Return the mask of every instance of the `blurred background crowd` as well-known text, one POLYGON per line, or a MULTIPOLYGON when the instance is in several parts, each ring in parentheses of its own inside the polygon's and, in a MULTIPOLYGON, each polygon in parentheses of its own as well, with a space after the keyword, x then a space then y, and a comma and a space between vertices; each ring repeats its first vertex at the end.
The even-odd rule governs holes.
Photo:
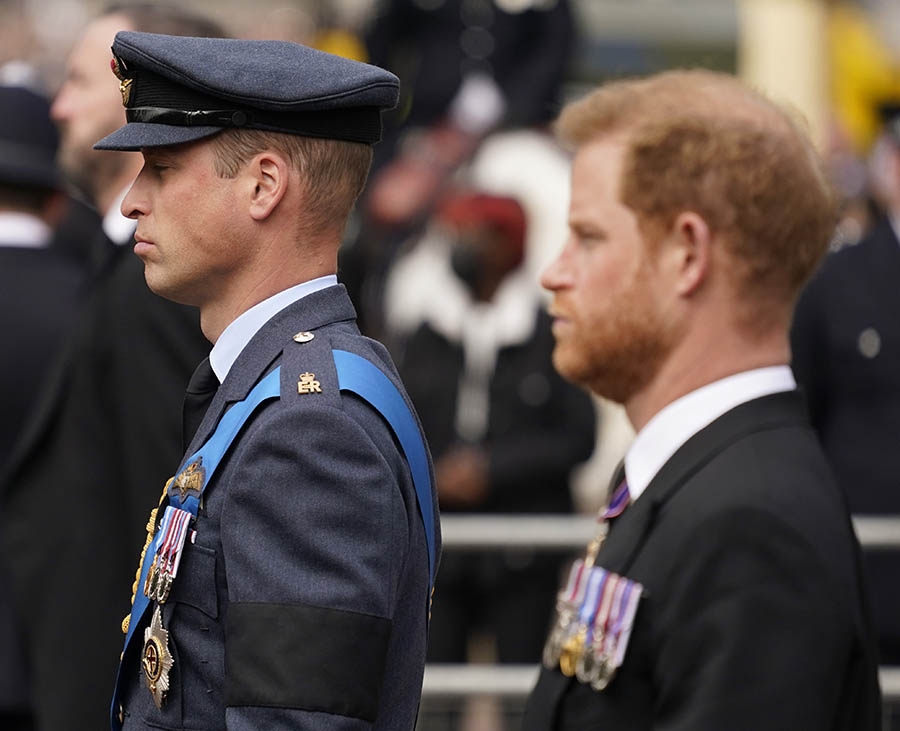
MULTIPOLYGON (((190 373, 208 350, 193 312, 150 295, 129 245, 134 225, 117 211, 123 194, 141 166, 140 154, 91 151, 91 144, 125 121, 117 85, 109 68, 109 47, 117 29, 291 40, 388 68, 401 78, 401 103, 389 116, 369 181, 342 247, 340 277, 352 293, 365 332, 389 344, 420 415, 433 452, 442 513, 589 514, 605 503, 607 482, 633 435, 621 411, 563 382, 551 367, 552 337, 537 276, 565 238, 569 158, 555 143, 549 126, 562 104, 604 80, 688 65, 736 73, 802 114, 821 151, 840 201, 831 254, 801 300, 793 335, 795 372, 855 515, 900 515, 900 8, 896 0, 259 0, 182 0, 176 9, 157 3, 106 4, 87 0, 0 0, 0 315, 5 343, 0 373, 0 723, 5 728, 93 728, 104 717, 122 636, 118 632, 148 511, 181 453, 181 398, 190 373)), ((436 590, 429 662, 537 664, 565 554, 518 548, 465 554, 446 551, 436 590)), ((883 665, 900 665, 900 553, 867 555, 883 665)), ((515 727, 516 703, 459 701, 446 705, 425 697, 422 729, 515 727)))

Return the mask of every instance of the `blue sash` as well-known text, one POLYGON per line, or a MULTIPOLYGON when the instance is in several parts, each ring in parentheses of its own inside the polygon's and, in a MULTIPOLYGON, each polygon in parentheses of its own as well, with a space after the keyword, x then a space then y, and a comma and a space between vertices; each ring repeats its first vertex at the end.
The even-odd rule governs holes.
POLYGON ((390 425, 404 452, 414 483, 420 515, 423 520, 428 552, 430 583, 433 587, 435 571, 434 511, 432 502, 431 479, 426 448, 417 423, 400 392, 379 368, 364 358, 348 351, 334 350, 333 354, 340 389, 355 393, 371 404, 390 425))
MULTIPOLYGON (((333 354, 340 389, 355 393, 368 402, 387 420, 402 447, 412 475, 428 547, 430 585, 433 585, 435 567, 434 520, 430 473, 425 445, 417 424, 400 392, 379 368, 364 358, 349 352, 334 350, 333 354)), ((280 396, 280 367, 277 367, 259 382, 245 399, 234 404, 221 419, 214 433, 204 445, 182 464, 188 466, 196 464, 200 459, 204 471, 199 492, 203 491, 240 430, 259 405, 268 400, 280 396)), ((123 652, 123 658, 150 602, 142 591, 153 559, 153 552, 149 545, 143 560, 123 652)), ((169 503, 188 511, 196 517, 199 505, 199 495, 187 495, 183 504, 178 495, 170 493, 160 506, 160 510, 169 503)), ((113 731, 121 728, 117 716, 117 706, 123 666, 120 662, 111 709, 111 724, 113 731)))

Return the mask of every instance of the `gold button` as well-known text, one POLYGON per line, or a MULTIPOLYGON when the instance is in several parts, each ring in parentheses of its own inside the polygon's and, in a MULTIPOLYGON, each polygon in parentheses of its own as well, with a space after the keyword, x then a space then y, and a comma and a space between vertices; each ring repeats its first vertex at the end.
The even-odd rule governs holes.
POLYGON ((120 702, 118 710, 118 719, 119 723, 124 723, 124 709, 122 704, 120 702))
POLYGON ((293 336, 293 340, 298 343, 306 343, 310 341, 316 336, 311 332, 305 331, 301 331, 293 336))

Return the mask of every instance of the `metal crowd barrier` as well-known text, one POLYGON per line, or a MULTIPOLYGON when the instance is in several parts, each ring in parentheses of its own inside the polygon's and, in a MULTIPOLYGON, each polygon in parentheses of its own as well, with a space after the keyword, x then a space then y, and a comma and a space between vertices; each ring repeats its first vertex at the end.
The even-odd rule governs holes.
MULTIPOLYGON (((467 551, 493 549, 581 550, 593 536, 596 528, 596 520, 593 516, 551 515, 529 516, 513 515, 448 515, 441 518, 443 548, 456 551, 467 551)), ((900 550, 900 517, 855 516, 853 523, 861 544, 866 551, 900 550)))
MULTIPOLYGON (((581 550, 594 535, 596 520, 591 516, 450 515, 442 517, 442 543, 444 550, 469 551, 494 549, 581 550)), ((536 683, 539 667, 531 665, 429 664, 425 669, 422 698, 433 699, 485 696, 524 698, 536 683)), ((900 550, 900 517, 854 516, 853 523, 860 542, 865 551, 881 551, 900 550)), ((882 667, 879 672, 883 698, 886 703, 900 702, 900 667, 882 667)))
MULTIPOLYGON (((528 665, 430 664, 425 669, 423 688, 423 697, 429 699, 486 696, 514 698, 524 698, 532 690, 539 673, 539 666, 528 665)), ((884 702, 900 702, 900 667, 881 667, 879 674, 884 702)))

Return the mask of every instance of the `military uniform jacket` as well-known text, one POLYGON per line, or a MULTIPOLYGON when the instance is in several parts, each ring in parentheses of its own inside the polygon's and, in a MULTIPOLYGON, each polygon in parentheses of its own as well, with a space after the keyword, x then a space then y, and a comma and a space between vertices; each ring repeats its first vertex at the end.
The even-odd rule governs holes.
MULTIPOLYGON (((185 457, 204 444, 229 404, 244 399, 262 376, 280 365, 281 396, 262 405, 251 415, 207 485, 195 524, 195 542, 186 544, 179 572, 161 614, 174 660, 170 691, 158 711, 142 676, 140 639, 135 637, 123 659, 121 702, 125 729, 413 729, 417 712, 425 658, 429 571, 425 534, 409 469, 388 425, 370 404, 350 393, 339 392, 332 349, 348 350, 376 364, 403 391, 384 347, 359 335, 354 310, 342 285, 311 294, 278 313, 254 337, 239 356, 216 395, 185 457), (313 374, 322 393, 298 393, 300 374, 313 374), (309 330, 315 337, 305 344, 292 341, 293 334, 309 330)), ((152 604, 138 629, 142 634, 152 612, 152 604)))
POLYGON ((543 670, 527 706, 524 730, 683 731, 875 730, 880 728, 880 702, 875 658, 859 568, 860 554, 845 505, 806 417, 797 392, 773 394, 738 405, 692 437, 672 456, 637 500, 612 522, 610 533, 597 558, 597 564, 643 584, 644 590, 622 666, 609 685, 599 692, 556 670, 543 670))

